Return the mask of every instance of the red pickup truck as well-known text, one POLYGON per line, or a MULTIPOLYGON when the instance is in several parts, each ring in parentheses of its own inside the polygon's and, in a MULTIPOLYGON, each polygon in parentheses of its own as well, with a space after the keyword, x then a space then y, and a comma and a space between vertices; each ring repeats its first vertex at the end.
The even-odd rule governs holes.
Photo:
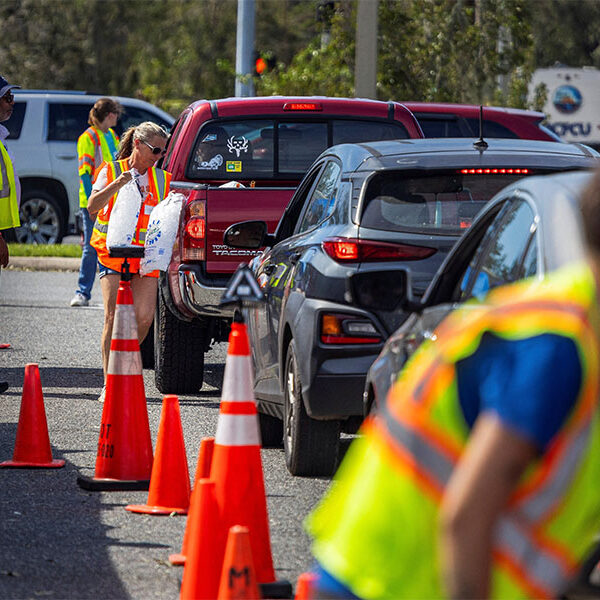
POLYGON ((235 222, 251 219, 265 220, 273 232, 301 177, 318 155, 329 146, 340 143, 423 137, 422 130, 412 113, 400 103, 369 100, 317 97, 259 97, 196 101, 184 110, 175 124, 162 167, 172 173, 171 190, 185 194, 187 200, 182 212, 178 237, 169 270, 161 276, 154 332, 154 359, 156 386, 163 393, 196 393, 203 384, 204 355, 213 341, 226 341, 233 312, 219 307, 220 298, 231 275, 240 263, 247 261, 259 252, 235 249, 223 244, 223 234, 226 228, 235 222))

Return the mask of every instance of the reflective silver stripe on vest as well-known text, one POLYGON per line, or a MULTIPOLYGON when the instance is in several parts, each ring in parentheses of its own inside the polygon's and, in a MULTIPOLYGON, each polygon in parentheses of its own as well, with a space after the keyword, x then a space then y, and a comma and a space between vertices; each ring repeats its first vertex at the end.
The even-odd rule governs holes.
POLYGON ((8 177, 7 169, 4 158, 5 155, 0 151, 0 173, 2 180, 0 183, 0 198, 9 197, 10 193, 10 183, 8 177))
POLYGON ((504 517, 500 521, 495 533, 495 545, 526 571, 529 578, 533 580, 537 587, 548 590, 562 590, 572 575, 571 573, 565 573, 562 563, 550 554, 531 544, 529 539, 510 518, 504 517))
POLYGON ((115 179, 120 176, 120 175, 123 171, 121 165, 118 161, 112 163, 114 168, 114 179, 115 179))
POLYGON ((165 173, 162 169, 155 168, 154 170, 156 178, 157 191, 159 196, 158 201, 160 201, 165 198, 165 194, 166 178, 165 173))
POLYGON ((145 230, 139 232, 138 239, 141 244, 144 244, 145 242, 146 236, 146 232, 145 230))
POLYGON ((561 500, 565 491, 578 471, 577 467, 582 456, 586 449, 591 431, 591 423, 589 419, 584 425, 579 427, 577 434, 567 440, 568 446, 563 457, 545 482, 531 497, 527 497, 518 504, 518 510, 532 520, 541 520, 554 508, 555 504, 561 500))
POLYGON ((100 233, 104 233, 106 234, 108 230, 108 223, 104 224, 100 223, 98 219, 97 217, 94 225, 94 229, 100 233))
MULTIPOLYGON (((533 521, 519 510, 513 510, 514 517, 502 517, 496 530, 494 542, 495 546, 520 564, 529 578, 542 588, 547 589, 548 583, 556 587, 552 589, 560 589, 570 574, 564 572, 562 562, 531 541, 526 533, 514 523, 514 519, 521 519, 525 524, 536 523, 538 518, 533 517, 533 521)), ((399 446, 405 449, 414 458, 420 469, 437 483, 440 489, 444 489, 452 474, 454 467, 453 461, 444 455, 423 436, 398 420, 390 413, 387 401, 382 404, 376 418, 382 420, 385 427, 399 446)))

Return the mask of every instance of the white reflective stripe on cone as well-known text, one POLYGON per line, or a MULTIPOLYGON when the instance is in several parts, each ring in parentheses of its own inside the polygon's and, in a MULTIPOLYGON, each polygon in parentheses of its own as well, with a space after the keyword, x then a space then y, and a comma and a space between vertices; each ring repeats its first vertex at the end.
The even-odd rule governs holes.
POLYGON ((218 419, 217 428, 215 438, 215 444, 227 446, 259 446, 260 444, 258 429, 258 419, 256 414, 249 415, 227 414, 220 413, 218 419))
POLYGON ((142 375, 142 366, 140 353, 136 351, 123 351, 111 350, 110 353, 107 374, 112 375, 142 375))
POLYGON ((133 305, 117 305, 115 315, 111 339, 138 339, 136 320, 135 317, 135 310, 133 305))
POLYGON ((247 401, 254 401, 254 396, 252 384, 253 380, 252 366, 250 356, 238 355, 227 355, 224 374, 221 400, 230 402, 247 401))

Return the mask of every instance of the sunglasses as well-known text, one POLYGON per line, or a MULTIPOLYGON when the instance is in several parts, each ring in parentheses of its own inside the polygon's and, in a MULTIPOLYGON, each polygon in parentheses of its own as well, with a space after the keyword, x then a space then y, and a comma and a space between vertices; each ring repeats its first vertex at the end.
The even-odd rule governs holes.
POLYGON ((140 140, 151 149, 152 153, 153 154, 157 156, 160 155, 165 155, 167 150, 159 147, 155 147, 143 140, 140 140))
POLYGON ((10 103, 14 102, 14 95, 9 91, 0 98, 8 103, 10 103))

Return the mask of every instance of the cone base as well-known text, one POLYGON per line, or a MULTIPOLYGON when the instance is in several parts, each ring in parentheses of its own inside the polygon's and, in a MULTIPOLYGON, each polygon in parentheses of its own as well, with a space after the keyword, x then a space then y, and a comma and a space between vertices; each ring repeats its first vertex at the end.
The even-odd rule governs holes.
POLYGON ((121 480, 105 478, 86 477, 86 476, 79 475, 77 478, 77 484, 83 489, 90 491, 145 491, 149 490, 150 480, 121 480))
POLYGON ((170 554, 168 558, 169 562, 174 566, 184 566, 186 562, 186 555, 179 553, 177 554, 170 554))
POLYGON ((279 580, 274 582, 264 583, 259 583, 258 586, 262 598, 275 600, 278 599, 288 599, 293 598, 293 590, 291 582, 287 580, 279 580))
POLYGON ((168 507, 144 505, 128 505, 124 508, 130 512, 147 514, 161 516, 165 516, 173 514, 182 515, 187 515, 188 510, 180 507, 168 507))
POLYGON ((54 459, 50 462, 44 463, 39 463, 24 461, 7 461, 0 463, 0 468, 59 468, 65 466, 65 460, 54 459))

